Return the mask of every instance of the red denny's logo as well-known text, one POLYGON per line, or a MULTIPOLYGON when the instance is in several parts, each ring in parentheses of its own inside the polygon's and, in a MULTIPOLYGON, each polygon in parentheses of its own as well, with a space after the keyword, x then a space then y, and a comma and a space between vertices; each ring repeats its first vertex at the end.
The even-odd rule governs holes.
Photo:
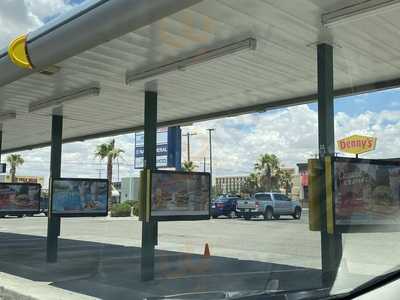
POLYGON ((337 141, 338 149, 342 152, 354 154, 359 154, 375 150, 376 145, 376 141, 377 139, 373 137, 364 136, 360 135, 354 135, 347 137, 337 141))

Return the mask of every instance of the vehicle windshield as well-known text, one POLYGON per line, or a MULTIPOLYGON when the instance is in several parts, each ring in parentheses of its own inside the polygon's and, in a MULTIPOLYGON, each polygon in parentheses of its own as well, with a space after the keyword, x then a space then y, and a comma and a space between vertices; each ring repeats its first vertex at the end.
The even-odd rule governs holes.
POLYGON ((0 0, 0 299, 204 299, 232 299, 261 294, 313 291, 323 297, 343 294, 398 268, 400 264, 400 0, 114 0, 0 0))
POLYGON ((269 194, 255 194, 254 198, 258 200, 271 200, 271 195, 269 194))

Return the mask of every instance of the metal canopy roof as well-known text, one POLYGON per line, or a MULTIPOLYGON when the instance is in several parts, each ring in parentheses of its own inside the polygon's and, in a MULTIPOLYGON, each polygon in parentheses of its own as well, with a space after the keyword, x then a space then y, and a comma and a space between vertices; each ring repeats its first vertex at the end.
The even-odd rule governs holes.
MULTIPOLYGON (((65 95, 86 87, 100 87, 99 96, 85 96, 73 101, 66 101, 63 106, 64 124, 63 136, 66 142, 139 130, 143 127, 144 86, 147 81, 157 78, 159 89, 159 102, 158 119, 161 125, 179 124, 219 117, 313 101, 317 90, 316 57, 316 44, 327 39, 333 41, 335 85, 337 95, 341 95, 400 86, 400 11, 398 7, 349 22, 335 25, 326 29, 321 23, 322 14, 339 9, 350 1, 300 0, 215 0, 193 1, 169 0, 169 4, 186 2, 186 7, 181 9, 177 6, 166 13, 156 15, 157 5, 147 8, 148 18, 128 33, 122 22, 118 26, 119 30, 111 39, 106 35, 118 14, 106 19, 107 14, 103 14, 99 20, 99 28, 86 51, 81 51, 56 62, 52 46, 47 44, 48 54, 40 50, 41 58, 37 61, 41 69, 54 64, 61 69, 53 75, 14 70, 4 73, 6 56, 0 53, 0 112, 17 111, 16 119, 3 121, 3 140, 2 153, 48 145, 50 140, 51 108, 28 112, 31 103, 65 95), (125 74, 160 66, 228 44, 250 38, 256 39, 258 48, 220 57, 211 61, 126 84, 125 74), (52 59, 46 63, 46 56, 52 59)), ((31 40, 46 39, 54 27, 61 31, 76 15, 82 20, 90 17, 84 10, 90 10, 92 4, 101 5, 109 1, 96 1, 89 4, 58 21, 30 35, 31 40)), ((91 29, 82 27, 80 31, 86 31, 89 38, 91 29)), ((114 2, 140 3, 144 1, 125 1, 119 0, 114 2)), ((63 42, 67 44, 72 37, 66 35, 63 42)), ((63 47, 62 43, 53 46, 57 49, 63 47)), ((159 3, 165 0, 146 2, 159 3)))

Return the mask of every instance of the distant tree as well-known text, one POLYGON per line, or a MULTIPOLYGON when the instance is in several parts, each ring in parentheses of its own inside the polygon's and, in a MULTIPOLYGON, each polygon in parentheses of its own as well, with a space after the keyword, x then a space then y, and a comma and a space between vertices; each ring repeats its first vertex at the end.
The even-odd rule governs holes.
POLYGON ((259 178, 256 173, 251 173, 241 185, 241 193, 248 194, 254 194, 255 192, 259 191, 260 188, 259 183, 259 178))
POLYGON ((213 199, 219 195, 223 193, 222 192, 218 186, 214 185, 211 188, 211 198, 213 199))
POLYGON ((254 168, 258 175, 260 179, 260 183, 261 188, 265 191, 270 191, 279 190, 280 180, 279 181, 280 169, 280 162, 277 156, 273 154, 267 154, 261 155, 255 164, 254 168))
POLYGON ((279 175, 280 187, 284 189, 286 194, 287 195, 291 193, 292 191, 293 184, 292 181, 292 176, 288 170, 281 169, 279 173, 279 175))
POLYGON ((187 172, 191 172, 195 171, 195 170, 197 167, 194 163, 193 161, 186 161, 184 162, 182 167, 183 171, 187 172))
POLYGON ((107 158, 107 173, 109 198, 109 205, 108 209, 111 210, 112 203, 111 198, 112 200, 112 174, 113 170, 112 169, 113 165, 112 164, 115 159, 121 156, 122 152, 123 154, 125 152, 121 149, 115 147, 115 141, 114 139, 108 143, 104 143, 97 146, 95 153, 95 157, 99 158, 101 160, 107 158))
POLYGON ((20 154, 12 154, 7 157, 7 161, 10 165, 10 168, 11 182, 15 182, 16 180, 16 168, 24 164, 24 160, 20 154))

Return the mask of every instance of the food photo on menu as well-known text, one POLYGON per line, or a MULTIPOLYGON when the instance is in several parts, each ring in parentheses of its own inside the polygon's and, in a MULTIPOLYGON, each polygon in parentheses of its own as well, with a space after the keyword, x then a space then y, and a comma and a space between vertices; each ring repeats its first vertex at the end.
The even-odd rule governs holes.
POLYGON ((208 215, 209 213, 210 190, 209 183, 209 178, 207 174, 198 174, 168 173, 154 173, 152 180, 152 215, 155 216, 182 215, 208 215))
POLYGON ((400 166, 395 164, 371 164, 364 162, 359 163, 353 162, 335 162, 335 202, 336 224, 341 225, 383 225, 400 224, 400 166))
POLYGON ((13 212, 24 211, 39 211, 40 191, 40 185, 26 184, 6 184, 2 183, 0 186, 0 211, 9 211, 13 212))
POLYGON ((102 212, 107 210, 107 200, 108 196, 107 191, 107 181, 85 180, 54 180, 52 190, 53 213, 85 213, 102 212))

